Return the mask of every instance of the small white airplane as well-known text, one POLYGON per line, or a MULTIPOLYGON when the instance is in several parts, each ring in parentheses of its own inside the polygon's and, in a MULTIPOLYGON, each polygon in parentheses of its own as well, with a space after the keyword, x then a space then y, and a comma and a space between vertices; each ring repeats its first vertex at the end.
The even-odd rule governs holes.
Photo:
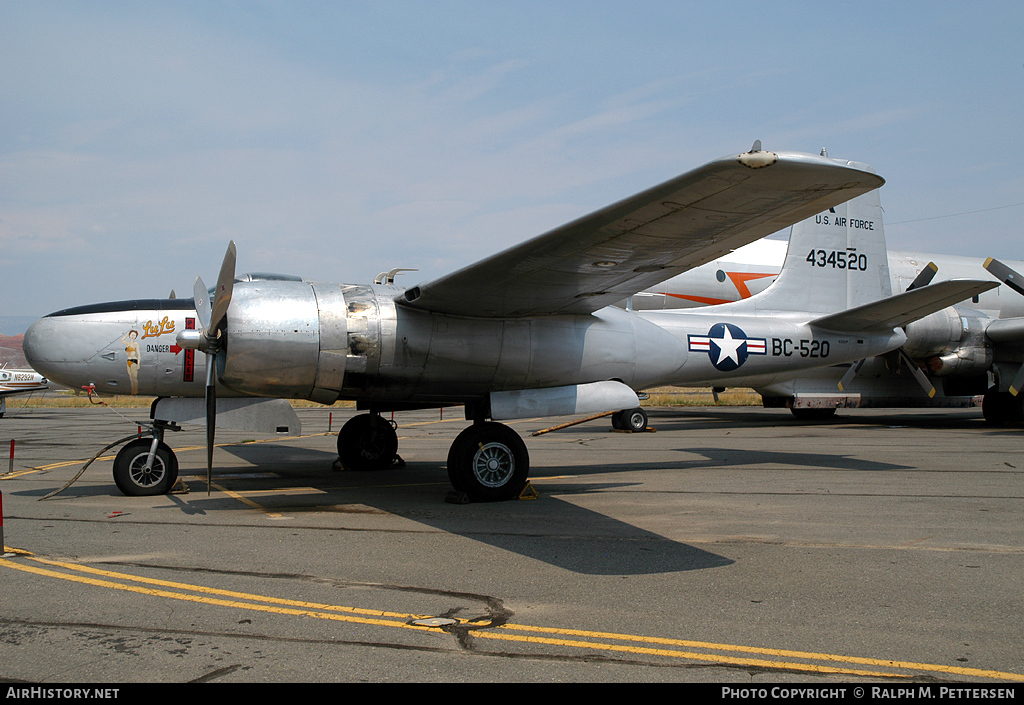
MULTIPOLYGON (((789 407, 797 418, 824 419, 845 407, 962 407, 976 404, 981 397, 985 419, 994 424, 1024 420, 1023 396, 1016 394, 1024 385, 1024 282, 1024 262, 1000 262, 990 259, 888 250, 888 273, 891 292, 901 293, 930 282, 992 275, 1004 284, 906 326, 907 341, 901 348, 908 356, 892 353, 861 361, 804 371, 796 375, 781 374, 730 382, 730 386, 750 386, 762 395, 766 407, 789 407)), ((715 261, 679 275, 632 297, 631 306, 637 310, 660 310, 706 306, 747 299, 771 287, 781 271, 791 248, 812 267, 832 266, 831 253, 792 244, 802 230, 830 230, 841 226, 845 217, 851 223, 874 223, 864 235, 885 244, 881 213, 874 204, 877 195, 866 194, 850 201, 846 215, 836 208, 794 226, 790 241, 771 237, 749 244, 715 261)))
POLYGON ((269 404, 266 399, 354 400, 364 413, 349 420, 338 434, 339 457, 348 469, 390 468, 397 456, 398 437, 382 411, 463 405, 470 425, 453 441, 446 465, 455 492, 473 501, 517 498, 526 486, 530 461, 525 443, 503 420, 623 410, 618 424, 647 423, 636 392, 653 387, 678 384, 718 384, 752 375, 775 375, 861 360, 898 349, 908 341, 902 326, 998 285, 992 280, 950 280, 891 296, 884 242, 862 245, 863 227, 807 231, 798 249, 820 251, 827 266, 788 257, 774 287, 746 300, 702 309, 647 311, 622 310, 613 304, 767 235, 880 187, 884 181, 865 164, 804 153, 764 151, 758 140, 751 150, 715 161, 438 279, 407 288, 397 285, 389 273, 370 286, 288 280, 235 282, 235 246, 229 245, 212 298, 201 278, 196 280, 193 299, 126 301, 75 307, 50 314, 33 324, 24 336, 23 349, 32 366, 68 387, 158 396, 151 409, 153 438, 129 442, 114 460, 114 481, 127 495, 166 493, 177 477, 177 461, 162 436, 177 423, 206 416, 209 489, 218 396, 232 396, 233 411, 269 404))
POLYGON ((6 409, 6 397, 16 394, 21 394, 48 389, 49 385, 47 378, 32 369, 19 369, 3 367, 0 371, 0 419, 4 416, 6 409))

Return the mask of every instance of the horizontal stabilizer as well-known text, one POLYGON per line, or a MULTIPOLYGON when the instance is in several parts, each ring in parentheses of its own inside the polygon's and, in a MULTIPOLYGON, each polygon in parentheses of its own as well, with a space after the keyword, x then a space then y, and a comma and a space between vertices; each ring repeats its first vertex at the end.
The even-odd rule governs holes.
POLYGON ((967 279, 954 279, 919 288, 811 321, 811 325, 835 331, 848 332, 862 332, 888 330, 907 324, 998 286, 996 282, 967 279))

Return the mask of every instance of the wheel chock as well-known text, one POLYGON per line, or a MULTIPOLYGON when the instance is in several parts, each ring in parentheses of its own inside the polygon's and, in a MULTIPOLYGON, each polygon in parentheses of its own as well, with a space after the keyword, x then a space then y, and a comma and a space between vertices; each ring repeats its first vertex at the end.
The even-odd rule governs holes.
POLYGON ((528 480, 517 498, 518 500, 530 500, 539 498, 539 494, 528 480))
POLYGON ((168 490, 167 494, 190 494, 190 489, 183 479, 179 477, 176 481, 174 485, 168 490))

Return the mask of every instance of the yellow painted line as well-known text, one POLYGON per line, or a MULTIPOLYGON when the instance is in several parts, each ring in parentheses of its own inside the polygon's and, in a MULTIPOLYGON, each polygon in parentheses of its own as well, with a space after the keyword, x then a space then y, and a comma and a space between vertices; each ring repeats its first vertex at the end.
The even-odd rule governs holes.
POLYGON ((749 653, 788 658, 797 658, 841 662, 882 667, 912 669, 955 674, 1024 681, 1024 675, 1018 674, 953 666, 860 657, 841 656, 824 653, 774 649, 655 637, 640 637, 624 634, 555 628, 537 627, 507 623, 500 628, 519 631, 554 634, 626 641, 639 641, 691 648, 700 648, 749 653))
MULTIPOLYGON (((845 656, 823 653, 753 647, 628 634, 525 625, 512 623, 493 629, 473 629, 473 638, 675 658, 726 665, 780 669, 794 671, 892 678, 903 678, 913 674, 845 667, 840 664, 941 673, 1022 682, 1024 675, 1014 673, 931 664, 845 656), (738 652, 775 658, 753 658, 731 655, 738 652), (704 651, 681 650, 673 647, 708 650, 704 651), (818 664, 805 661, 823 661, 818 664)), ((408 622, 431 616, 285 599, 126 574, 79 564, 27 556, 31 561, 71 572, 63 572, 2 559, 0 566, 89 585, 190 602, 370 625, 439 632, 440 628, 415 625, 408 622)))
POLYGON ((262 512, 270 518, 280 519, 284 518, 282 514, 270 511, 264 507, 246 497, 236 492, 227 489, 215 483, 211 483, 211 487, 241 502, 247 506, 262 512))
MULTIPOLYGON (((38 472, 76 465, 84 464, 88 460, 82 459, 63 461, 41 466, 36 466, 22 470, 0 475, 0 479, 8 479, 38 472)), ((279 437, 268 439, 251 440, 219 444, 215 444, 214 448, 222 448, 261 443, 276 442, 284 440, 295 440, 335 434, 319 433, 306 435, 279 437)), ((176 453, 200 450, 205 450, 206 446, 190 446, 171 449, 176 453)), ((98 457, 94 462, 111 461, 117 456, 116 454, 98 457)))
POLYGON ((840 668, 836 667, 785 661, 772 661, 704 653, 596 642, 516 635, 497 635, 491 632, 481 631, 473 633, 474 638, 496 639, 600 650, 670 657, 732 665, 750 666, 821 673, 833 673, 874 677, 903 678, 907 675, 887 672, 840 668))
POLYGON ((400 627, 428 631, 437 631, 429 627, 421 627, 391 620, 321 612, 309 609, 301 609, 222 599, 161 590, 68 574, 32 566, 15 564, 5 559, 0 559, 0 565, 31 573, 95 586, 184 601, 297 616, 307 616, 330 620, 382 626, 400 627))
POLYGON ((363 608, 349 607, 263 596, 196 585, 120 573, 79 564, 50 560, 32 556, 30 560, 49 565, 75 571, 169 588, 196 592, 289 606, 345 612, 367 616, 409 619, 421 618, 425 615, 382 611, 363 608))

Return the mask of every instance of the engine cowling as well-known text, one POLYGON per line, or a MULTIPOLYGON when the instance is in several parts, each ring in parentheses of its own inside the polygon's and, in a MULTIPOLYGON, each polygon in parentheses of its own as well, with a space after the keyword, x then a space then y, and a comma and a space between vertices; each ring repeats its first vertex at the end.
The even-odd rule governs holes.
POLYGON ((984 332, 988 316, 972 309, 950 307, 909 324, 906 328, 908 341, 903 348, 916 360, 924 360, 929 371, 936 376, 963 376, 978 375, 988 370, 993 363, 993 352, 984 332))

